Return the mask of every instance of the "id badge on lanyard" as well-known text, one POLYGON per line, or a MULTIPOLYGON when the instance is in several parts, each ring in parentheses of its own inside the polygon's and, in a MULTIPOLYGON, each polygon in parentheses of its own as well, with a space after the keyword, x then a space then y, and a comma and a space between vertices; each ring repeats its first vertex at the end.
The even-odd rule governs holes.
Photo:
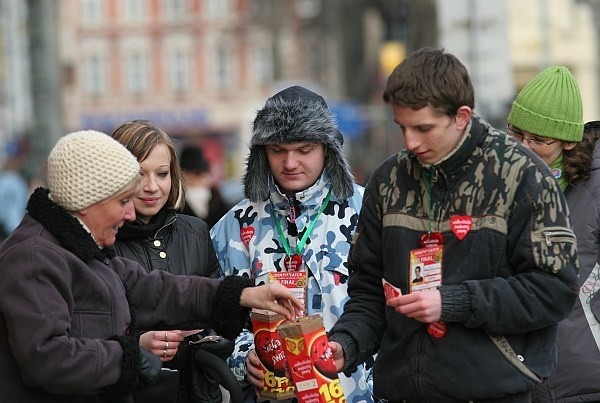
MULTIPOLYGON (((443 236, 438 232, 429 232, 422 235, 420 239, 421 248, 414 249, 410 251, 409 289, 410 293, 423 291, 429 289, 436 288, 442 285, 443 236)), ((446 326, 442 321, 428 324, 428 333, 436 338, 441 338, 445 336, 446 332, 446 326)))

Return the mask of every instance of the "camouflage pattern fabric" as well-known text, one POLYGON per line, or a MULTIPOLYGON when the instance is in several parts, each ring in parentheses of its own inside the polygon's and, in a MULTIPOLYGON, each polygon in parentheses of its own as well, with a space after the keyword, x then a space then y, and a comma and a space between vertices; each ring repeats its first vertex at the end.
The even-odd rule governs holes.
MULTIPOLYGON (((271 205, 271 201, 284 231, 290 205, 288 198, 280 193, 272 182, 270 199, 259 203, 252 203, 246 199, 232 208, 211 230, 213 244, 224 276, 233 275, 252 277, 257 285, 268 282, 270 272, 285 270, 283 260, 286 254, 279 238, 271 205)), ((348 270, 347 261, 352 237, 356 229, 364 189, 355 184, 353 196, 344 201, 338 200, 333 196, 316 223, 301 254, 309 269, 307 292, 307 314, 322 314, 325 329, 329 330, 341 314, 348 298, 347 289, 348 270)), ((301 204, 300 213, 296 220, 298 237, 287 236, 288 242, 294 251, 297 242, 316 215, 329 190, 329 178, 325 173, 312 187, 296 195, 301 204)), ((348 402, 372 402, 371 391, 367 381, 369 374, 362 365, 349 377, 339 373, 342 386, 348 402)), ((236 341, 236 347, 229 361, 231 368, 241 382, 245 377, 245 358, 248 351, 254 347, 253 334, 246 330, 236 341)), ((372 359, 366 365, 372 367, 372 359)))
POLYGON ((359 224, 351 250, 349 288, 350 298, 343 315, 329 334, 333 340, 350 332, 356 339, 345 348, 354 348, 358 353, 356 357, 347 357, 347 366, 360 361, 377 347, 379 354, 374 366, 374 396, 394 401, 464 401, 485 399, 529 392, 532 382, 513 367, 489 340, 487 333, 504 335, 529 369, 543 377, 549 377, 556 364, 557 323, 569 313, 577 294, 577 269, 576 244, 565 199, 548 167, 531 151, 475 116, 460 143, 452 153, 435 165, 423 166, 412 153, 405 150, 383 162, 367 184, 359 224), (442 304, 441 321, 447 325, 444 336, 438 339, 429 334, 427 325, 400 314, 386 306, 381 283, 382 277, 405 293, 409 292, 410 250, 420 248, 420 236, 430 230, 440 233, 443 239, 442 282, 440 289, 442 304), (458 217, 470 221, 470 227, 462 239, 453 230, 453 221, 458 217))

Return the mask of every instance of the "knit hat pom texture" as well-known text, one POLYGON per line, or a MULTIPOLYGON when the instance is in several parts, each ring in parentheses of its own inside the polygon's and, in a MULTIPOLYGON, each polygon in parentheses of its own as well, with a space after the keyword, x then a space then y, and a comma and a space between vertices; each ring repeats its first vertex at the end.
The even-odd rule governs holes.
POLYGON ((508 119, 508 123, 517 128, 541 136, 571 142, 578 142, 582 140, 583 132, 583 110, 579 86, 570 71, 565 66, 552 66, 542 71, 520 91, 512 106, 508 119))
POLYGON ((140 166, 136 158, 121 144, 106 134, 91 130, 86 130, 68 134, 61 138, 50 153, 48 159, 47 176, 48 186, 52 200, 69 211, 81 210, 116 194, 133 180, 139 173, 140 166))

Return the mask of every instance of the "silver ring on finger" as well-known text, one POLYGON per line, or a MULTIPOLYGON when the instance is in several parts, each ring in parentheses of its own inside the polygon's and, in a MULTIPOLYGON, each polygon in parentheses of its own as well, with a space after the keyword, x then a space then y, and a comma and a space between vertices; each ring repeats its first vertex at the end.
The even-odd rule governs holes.
POLYGON ((169 341, 165 342, 165 350, 169 349, 169 342, 167 342, 169 341))

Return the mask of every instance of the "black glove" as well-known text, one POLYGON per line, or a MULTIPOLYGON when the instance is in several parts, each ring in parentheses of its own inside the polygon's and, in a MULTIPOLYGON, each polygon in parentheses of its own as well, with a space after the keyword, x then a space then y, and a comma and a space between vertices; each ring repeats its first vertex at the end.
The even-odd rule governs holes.
POLYGON ((154 384, 157 380, 159 376, 162 367, 162 363, 159 357, 144 349, 140 347, 140 356, 139 360, 140 366, 140 371, 139 375, 140 387, 144 388, 154 384))

